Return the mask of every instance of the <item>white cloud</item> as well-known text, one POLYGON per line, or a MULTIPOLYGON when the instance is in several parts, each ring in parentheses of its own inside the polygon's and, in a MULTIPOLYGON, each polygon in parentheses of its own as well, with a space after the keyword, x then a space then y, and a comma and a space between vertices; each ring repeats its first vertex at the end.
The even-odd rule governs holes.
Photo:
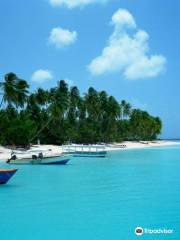
POLYGON ((51 31, 49 38, 49 42, 52 44, 54 44, 57 48, 61 48, 69 45, 74 43, 76 41, 77 37, 77 33, 76 31, 72 31, 72 32, 67 29, 63 29, 60 27, 56 27, 58 28, 53 28, 51 31))
POLYGON ((136 27, 136 25, 135 21, 133 17, 127 10, 123 9, 118 9, 120 10, 116 11, 112 17, 112 24, 114 24, 116 28, 127 26, 130 27, 134 27, 132 28, 136 27))
POLYGON ((82 7, 89 4, 96 3, 105 3, 109 0, 49 0, 49 1, 52 6, 65 6, 71 9, 77 7, 82 7))
POLYGON ((135 19, 127 10, 123 9, 119 9, 112 17, 111 23, 114 27, 114 31, 109 38, 107 45, 102 51, 101 55, 92 60, 88 67, 90 72, 94 75, 99 75, 110 72, 120 72, 128 79, 139 79, 153 77, 157 76, 164 70, 166 61, 165 57, 161 55, 150 55, 150 51, 148 42, 149 38, 148 33, 143 30, 137 28, 135 19))
POLYGON ((143 57, 137 62, 135 62, 128 67, 124 73, 126 78, 131 79, 141 79, 146 78, 155 77, 164 70, 164 66, 165 60, 163 56, 151 56, 150 58, 144 57, 143 59, 143 57))
POLYGON ((44 83, 46 81, 53 79, 53 75, 51 71, 47 70, 40 69, 36 71, 32 74, 31 80, 32 78, 32 81, 39 83, 44 83))

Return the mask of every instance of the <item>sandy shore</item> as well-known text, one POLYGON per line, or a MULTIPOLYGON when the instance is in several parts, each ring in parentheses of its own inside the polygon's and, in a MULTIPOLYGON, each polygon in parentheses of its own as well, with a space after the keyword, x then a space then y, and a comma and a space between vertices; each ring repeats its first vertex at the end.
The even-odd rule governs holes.
POLYGON ((159 147, 168 146, 179 145, 180 147, 180 142, 176 141, 168 141, 163 140, 159 141, 146 141, 134 142, 126 141, 122 143, 118 143, 110 144, 107 148, 107 150, 111 151, 114 150, 118 150, 123 149, 121 150, 130 149, 137 149, 153 147, 159 147))
MULTIPOLYGON (((180 142, 172 141, 155 141, 149 142, 145 141, 137 142, 133 142, 125 141, 127 142, 109 144, 106 146, 106 150, 109 151, 121 150, 132 149, 137 149, 153 147, 161 147, 165 146, 178 145, 180 146, 180 142)), ((45 151, 50 151, 52 155, 57 155, 62 153, 63 152, 63 148, 62 146, 52 145, 34 145, 32 148, 32 150, 45 151)), ((0 146, 0 161, 2 162, 8 160, 11 156, 11 154, 12 150, 4 147, 0 146)), ((83 148, 81 147, 79 147, 79 151, 80 150, 83 148)), ((77 149, 78 151, 78 148, 76 148, 77 149)))

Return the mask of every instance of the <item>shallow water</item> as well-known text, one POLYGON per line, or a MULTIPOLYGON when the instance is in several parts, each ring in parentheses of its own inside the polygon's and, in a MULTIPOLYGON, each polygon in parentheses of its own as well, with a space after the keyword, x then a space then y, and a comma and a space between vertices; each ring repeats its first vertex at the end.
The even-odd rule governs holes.
POLYGON ((140 226, 146 228, 169 228, 174 230, 174 233, 170 235, 155 235, 145 234, 139 239, 180 239, 180 146, 154 149, 125 150, 109 153, 106 159, 86 158, 73 158, 71 162, 66 166, 18 166, 19 170, 9 183, 0 187, 0 240, 49 240, 53 239, 68 240, 131 240, 139 238, 134 233, 135 227, 140 226))

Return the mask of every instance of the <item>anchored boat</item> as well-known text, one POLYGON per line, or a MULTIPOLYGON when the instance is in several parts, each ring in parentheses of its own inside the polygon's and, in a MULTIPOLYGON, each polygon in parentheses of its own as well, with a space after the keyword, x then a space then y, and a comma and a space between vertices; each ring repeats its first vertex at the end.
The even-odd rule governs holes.
POLYGON ((107 152, 105 146, 103 145, 66 145, 68 146, 63 146, 64 151, 62 152, 67 153, 73 154, 74 157, 102 157, 106 157, 107 152))
POLYGON ((0 169, 0 184, 4 184, 8 182, 11 177, 16 173, 17 169, 0 169))
POLYGON ((70 154, 65 154, 53 155, 46 151, 47 152, 41 152, 35 151, 37 152, 31 151, 33 152, 28 151, 28 153, 26 152, 22 153, 18 152, 13 152, 10 159, 6 162, 12 164, 32 164, 51 165, 63 165, 67 164, 70 160, 71 156, 70 154))

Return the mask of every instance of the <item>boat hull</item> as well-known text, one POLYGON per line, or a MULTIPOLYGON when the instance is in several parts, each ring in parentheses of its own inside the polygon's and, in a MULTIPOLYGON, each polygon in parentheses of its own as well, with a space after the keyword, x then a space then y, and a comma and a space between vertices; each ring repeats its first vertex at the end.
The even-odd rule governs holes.
POLYGON ((75 157, 81 157, 98 158, 102 158, 106 157, 107 154, 106 147, 105 145, 66 145, 64 146, 63 147, 63 152, 66 153, 71 154, 75 157))
POLYGON ((46 165, 65 165, 71 160, 69 159, 63 159, 65 160, 61 160, 57 161, 59 160, 55 161, 43 161, 39 164, 46 165))
POLYGON ((11 164, 26 165, 24 164, 39 165, 63 165, 67 164, 70 160, 70 157, 66 156, 58 156, 56 157, 48 157, 33 159, 22 159, 10 160, 9 163, 11 164))
POLYGON ((94 152, 90 151, 92 152, 84 151, 77 151, 72 155, 75 157, 99 157, 97 158, 101 157, 104 158, 102 157, 106 157, 107 152, 105 151, 96 151, 94 152))
POLYGON ((8 182, 12 176, 16 173, 17 169, 0 169, 0 184, 4 184, 8 182))

